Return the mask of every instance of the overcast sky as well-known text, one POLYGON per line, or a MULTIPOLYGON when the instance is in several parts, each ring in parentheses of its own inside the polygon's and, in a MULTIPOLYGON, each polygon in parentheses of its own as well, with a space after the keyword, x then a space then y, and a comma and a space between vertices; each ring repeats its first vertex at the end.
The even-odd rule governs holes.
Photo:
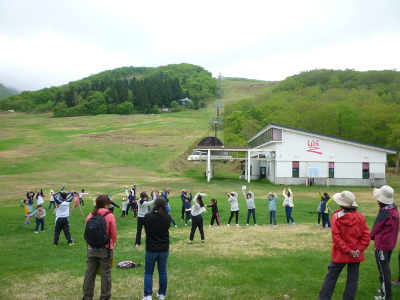
POLYGON ((0 0, 0 84, 20 90, 34 90, 65 84, 105 70, 126 66, 140 66, 153 67, 184 62, 202 66, 216 76, 220 73, 224 76, 266 80, 280 80, 303 71, 318 68, 368 70, 400 69, 400 0, 394 0, 251 0, 243 1, 221 0, 217 1, 149 0, 144 1, 120 0, 0 0))

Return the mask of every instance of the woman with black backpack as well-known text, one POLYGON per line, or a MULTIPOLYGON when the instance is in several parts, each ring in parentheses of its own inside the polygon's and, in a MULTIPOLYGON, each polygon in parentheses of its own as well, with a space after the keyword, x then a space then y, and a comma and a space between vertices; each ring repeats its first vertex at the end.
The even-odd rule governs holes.
POLYGON ((111 270, 113 262, 113 251, 115 242, 117 237, 116 222, 114 215, 109 211, 110 199, 108 195, 99 195, 95 201, 96 208, 89 215, 86 219, 86 223, 85 238, 88 243, 87 258, 87 269, 85 275, 83 287, 83 300, 93 299, 94 295, 94 289, 97 270, 100 269, 101 277, 101 290, 100 299, 111 299, 111 270), (104 234, 97 239, 101 242, 97 243, 94 234, 90 234, 90 225, 95 233, 99 231, 94 228, 96 225, 95 219, 104 224, 102 219, 99 220, 99 216, 103 216, 105 223, 105 234, 108 238, 104 240, 104 234))
POLYGON ((163 197, 157 197, 154 201, 154 206, 151 213, 146 213, 144 217, 144 222, 146 234, 145 274, 144 275, 144 296, 141 300, 151 300, 153 291, 153 276, 155 264, 157 263, 159 283, 159 288, 156 297, 160 300, 164 300, 166 295, 168 282, 167 267, 167 262, 169 254, 169 230, 171 223, 171 216, 168 214, 166 206, 166 199, 163 197))

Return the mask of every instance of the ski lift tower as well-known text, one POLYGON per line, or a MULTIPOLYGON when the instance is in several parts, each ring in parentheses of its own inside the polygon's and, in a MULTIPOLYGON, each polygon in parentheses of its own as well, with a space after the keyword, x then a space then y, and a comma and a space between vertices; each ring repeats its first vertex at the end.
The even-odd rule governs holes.
POLYGON ((218 82, 218 88, 217 93, 217 97, 219 100, 222 96, 221 84, 221 80, 224 78, 221 74, 220 72, 218 78, 217 76, 218 82))
POLYGON ((210 116, 210 120, 209 124, 214 125, 215 137, 216 139, 217 137, 217 131, 222 127, 217 124, 223 124, 223 118, 219 113, 220 108, 222 108, 222 101, 215 101, 214 104, 214 108, 217 108, 217 115, 215 116, 210 116))

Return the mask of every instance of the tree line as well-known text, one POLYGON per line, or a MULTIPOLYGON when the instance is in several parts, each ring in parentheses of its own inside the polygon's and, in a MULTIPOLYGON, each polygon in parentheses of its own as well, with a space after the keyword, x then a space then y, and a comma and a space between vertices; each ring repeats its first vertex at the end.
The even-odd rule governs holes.
MULTIPOLYGON (((225 106, 223 114, 224 118, 224 140, 227 145, 245 145, 250 138, 270 122, 320 133, 391 148, 400 149, 400 73, 394 70, 360 72, 352 70, 331 70, 321 69, 304 72, 289 77, 278 83, 271 89, 251 99, 244 99, 225 106)), ((399 152, 396 158, 390 157, 390 163, 398 168, 399 152)))
POLYGON ((0 110, 6 110, 10 109, 23 112, 41 112, 52 111, 55 117, 107 114, 158 113, 160 108, 171 107, 171 102, 187 97, 193 101, 189 108, 198 109, 203 102, 215 95, 217 90, 217 83, 210 72, 199 66, 184 63, 164 66, 156 68, 138 67, 126 67, 105 71, 59 87, 46 88, 35 92, 25 91, 20 94, 0 100, 0 110))

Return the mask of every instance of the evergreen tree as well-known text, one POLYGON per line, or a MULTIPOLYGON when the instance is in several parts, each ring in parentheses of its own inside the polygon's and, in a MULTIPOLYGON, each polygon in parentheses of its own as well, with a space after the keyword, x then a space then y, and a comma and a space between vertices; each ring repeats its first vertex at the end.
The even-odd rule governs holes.
POLYGON ((148 99, 148 95, 146 90, 144 86, 143 85, 138 88, 138 92, 135 98, 136 99, 134 107, 141 113, 145 113, 149 111, 150 107, 150 103, 148 99))

